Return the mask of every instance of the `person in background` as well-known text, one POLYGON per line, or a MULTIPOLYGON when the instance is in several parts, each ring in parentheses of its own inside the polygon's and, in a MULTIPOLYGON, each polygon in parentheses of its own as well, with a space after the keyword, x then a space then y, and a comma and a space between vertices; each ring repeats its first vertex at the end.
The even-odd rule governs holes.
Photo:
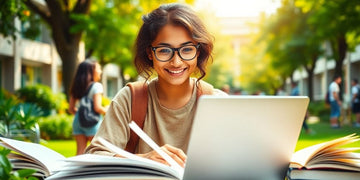
POLYGON ((279 96, 287 96, 287 94, 284 90, 283 87, 279 87, 276 92, 276 95, 279 96))
MULTIPOLYGON (((298 96, 300 95, 300 91, 298 85, 298 83, 296 82, 292 82, 291 87, 292 87, 290 95, 293 96, 298 96)), ((309 114, 308 110, 307 110, 305 115, 303 123, 303 127, 306 133, 309 134, 313 133, 313 132, 309 127, 307 123, 307 120, 309 116, 309 114)))
POLYGON ((351 92, 352 96, 351 97, 352 113, 355 114, 355 119, 354 126, 356 127, 360 127, 360 85, 358 83, 358 79, 354 78, 351 82, 352 88, 351 87, 351 92))
POLYGON ((341 76, 339 75, 335 75, 332 82, 329 86, 329 97, 331 110, 330 115, 330 126, 333 128, 340 128, 339 119, 341 112, 341 108, 342 102, 339 95, 340 91, 340 87, 339 87, 342 80, 341 76))
MULTIPOLYGON (((213 41, 211 36, 200 19, 192 9, 185 5, 174 3, 176 4, 164 4, 143 17, 143 23, 137 37, 135 47, 135 57, 134 62, 139 75, 141 75, 147 80, 148 92, 148 102, 146 116, 144 123, 143 131, 151 137, 161 148, 166 153, 176 161, 180 165, 184 167, 187 158, 186 154, 198 99, 197 94, 198 90, 202 91, 206 85, 213 92, 210 94, 217 95, 226 96, 227 94, 220 90, 201 80, 206 74, 205 67, 211 57, 213 46, 213 41)), ((130 87, 124 86, 113 99, 101 125, 91 144, 86 148, 86 153, 99 154, 120 157, 122 156, 113 152, 101 144, 99 137, 103 138, 119 148, 125 149, 130 139, 130 129, 128 124, 131 122, 131 92, 130 87)), ((148 145, 141 140, 137 142, 134 154, 146 158, 162 163, 166 164, 165 160, 148 145)))
POLYGON ((88 142, 90 142, 97 131, 100 125, 101 121, 92 127, 86 128, 81 126, 79 121, 79 117, 77 112, 79 100, 86 94, 90 86, 92 87, 89 91, 88 96, 92 98, 94 103, 94 109, 97 113, 101 114, 105 114, 107 107, 102 107, 102 101, 103 87, 100 82, 102 70, 100 64, 95 61, 90 60, 86 60, 79 64, 74 78, 71 86, 70 93, 69 112, 75 115, 73 122, 73 135, 76 141, 77 148, 76 155, 83 154, 88 142))
POLYGON ((228 94, 230 94, 230 86, 228 84, 224 84, 221 89, 222 91, 228 94))

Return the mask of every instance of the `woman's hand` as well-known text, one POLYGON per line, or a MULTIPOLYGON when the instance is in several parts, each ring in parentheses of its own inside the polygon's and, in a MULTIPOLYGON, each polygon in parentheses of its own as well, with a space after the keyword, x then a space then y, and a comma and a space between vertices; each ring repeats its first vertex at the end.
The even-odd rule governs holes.
MULTIPOLYGON (((180 149, 167 144, 163 146, 162 145, 161 149, 177 162, 180 166, 184 167, 185 165, 186 159, 187 157, 185 153, 180 149)), ((169 165, 167 161, 160 156, 157 152, 153 150, 153 151, 150 152, 145 154, 136 154, 142 157, 150 159, 164 164, 169 165)))

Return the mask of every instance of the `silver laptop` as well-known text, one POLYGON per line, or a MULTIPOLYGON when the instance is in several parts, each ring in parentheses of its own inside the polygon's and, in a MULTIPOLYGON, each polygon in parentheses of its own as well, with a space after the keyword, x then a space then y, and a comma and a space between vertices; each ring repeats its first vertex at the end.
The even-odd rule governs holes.
POLYGON ((290 159, 294 151, 302 126, 309 101, 308 97, 302 96, 230 96, 226 97, 206 96, 202 96, 199 100, 191 135, 187 154, 188 156, 185 169, 184 180, 198 180, 203 179, 210 180, 243 179, 247 180, 250 179, 283 180, 286 174, 290 159))

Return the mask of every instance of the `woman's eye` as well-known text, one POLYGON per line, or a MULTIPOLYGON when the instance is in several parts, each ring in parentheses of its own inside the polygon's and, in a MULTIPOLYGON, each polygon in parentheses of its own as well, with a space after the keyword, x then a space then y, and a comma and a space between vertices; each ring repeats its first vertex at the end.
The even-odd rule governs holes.
POLYGON ((168 54, 171 53, 171 49, 167 48, 161 48, 163 49, 158 49, 158 53, 164 54, 168 54))
POLYGON ((183 52, 181 53, 190 53, 195 49, 192 47, 183 47, 181 51, 183 52))

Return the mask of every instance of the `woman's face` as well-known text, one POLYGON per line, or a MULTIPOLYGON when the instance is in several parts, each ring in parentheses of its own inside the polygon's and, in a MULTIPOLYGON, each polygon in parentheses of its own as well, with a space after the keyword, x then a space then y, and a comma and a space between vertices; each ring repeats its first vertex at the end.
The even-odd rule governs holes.
POLYGON ((100 81, 102 72, 101 66, 97 63, 96 62, 94 71, 93 76, 93 80, 96 82, 100 81))
MULTIPOLYGON (((159 82, 162 81, 172 85, 180 85, 188 81, 190 76, 195 70, 197 65, 197 61, 198 53, 196 55, 192 60, 183 61, 176 50, 174 56, 170 60, 166 62, 162 62, 156 59, 154 52, 151 50, 149 57, 153 62, 154 68, 158 75, 159 82)), ((197 45, 197 43, 193 40, 188 32, 184 27, 180 26, 171 25, 167 24, 159 32, 156 38, 151 45, 153 47, 163 47, 178 48, 182 47, 186 45, 197 45)))

